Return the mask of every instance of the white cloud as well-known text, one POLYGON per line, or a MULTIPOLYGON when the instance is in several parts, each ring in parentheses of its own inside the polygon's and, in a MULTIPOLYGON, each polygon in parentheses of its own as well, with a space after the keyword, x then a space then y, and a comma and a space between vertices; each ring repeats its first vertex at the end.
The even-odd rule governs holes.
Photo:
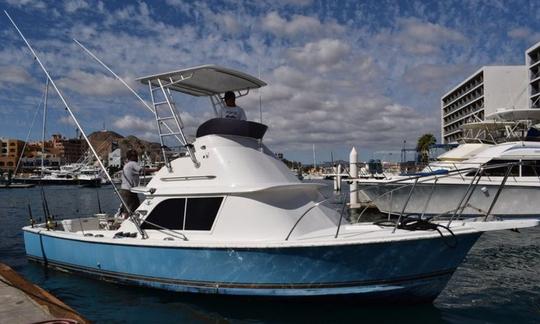
POLYGON ((307 6, 312 4, 313 0, 278 0, 277 3, 280 4, 285 4, 283 5, 289 4, 297 6, 307 6))
MULTIPOLYGON (((153 140, 158 140, 158 135, 156 123, 154 118, 150 116, 144 118, 131 114, 126 114, 113 121, 113 126, 124 131, 126 133, 142 137, 143 138, 153 140)), ((181 112, 180 117, 184 126, 184 133, 188 136, 195 134, 196 128, 205 120, 203 119, 195 117, 187 112, 181 112)), ((168 124, 172 130, 176 130, 176 128, 172 122, 168 124)), ((163 131, 168 132, 165 127, 163 131)), ((178 146, 178 143, 173 144, 178 146)))
POLYGON ((220 15, 221 18, 223 23, 222 24, 223 28, 230 33, 235 33, 239 32, 241 27, 239 23, 236 18, 229 14, 223 14, 225 15, 220 15))
POLYGON ((29 73, 23 67, 17 66, 0 66, 0 88, 6 87, 10 85, 26 85, 34 83, 35 81, 29 73))
POLYGON ((69 13, 73 13, 81 9, 85 9, 89 8, 89 4, 84 0, 67 0, 65 1, 64 2, 64 7, 65 11, 69 13))
POLYGON ((292 37, 302 35, 302 36, 324 34, 335 34, 343 31, 342 27, 335 23, 328 23, 324 24, 317 18, 301 15, 293 15, 291 19, 289 20, 280 16, 278 12, 273 11, 269 13, 264 17, 262 19, 262 25, 263 29, 279 36, 287 36, 292 37))
POLYGON ((306 44, 301 48, 295 48, 290 50, 289 53, 290 57, 298 64, 305 66, 309 66, 322 72, 328 71, 342 62, 350 52, 350 46, 344 42, 337 39, 322 39, 315 42, 310 42, 306 44))
POLYGON ((131 115, 126 115, 114 121, 113 124, 116 127, 122 130, 126 130, 137 133, 144 132, 152 132, 156 130, 156 125, 154 119, 143 119, 137 116, 131 115))
POLYGON ((47 7, 44 1, 38 0, 5 0, 9 5, 20 8, 44 9, 48 8, 47 7))
POLYGON ((407 87, 416 91, 422 94, 427 94, 434 91, 441 94, 447 89, 450 88, 455 79, 461 76, 465 77, 472 67, 466 64, 452 65, 428 64, 420 64, 418 65, 407 68, 403 75, 403 82, 407 87))
POLYGON ((58 84, 62 87, 70 89, 79 93, 79 94, 91 96, 111 96, 125 94, 129 91, 118 81, 114 78, 106 76, 100 73, 91 73, 80 70, 70 70, 68 75, 58 80, 58 84))
POLYGON ((519 27, 509 30, 508 33, 507 33, 509 37, 515 39, 528 41, 531 45, 539 41, 540 41, 540 32, 534 32, 534 31, 527 27, 519 27))
POLYGON ((71 126, 76 126, 76 124, 71 116, 62 116, 64 117, 60 117, 58 121, 62 124, 68 125, 71 126))
POLYGON ((467 38, 461 33, 455 30, 445 27, 441 25, 422 21, 415 18, 402 18, 397 20, 397 25, 395 30, 387 30, 375 36, 375 39, 380 43, 398 46, 403 50, 408 53, 416 55, 432 55, 439 54, 443 47, 447 47, 451 45, 464 44, 467 42, 467 38))

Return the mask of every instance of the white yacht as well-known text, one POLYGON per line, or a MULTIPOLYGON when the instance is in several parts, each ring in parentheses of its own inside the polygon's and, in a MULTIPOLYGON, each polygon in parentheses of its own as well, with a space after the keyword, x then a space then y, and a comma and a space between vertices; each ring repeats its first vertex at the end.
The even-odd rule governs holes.
MULTIPOLYGON (((358 179, 359 184, 363 192, 382 212, 394 214, 419 214, 423 216, 433 216, 458 213, 463 216, 480 216, 488 214, 500 217, 535 217, 539 215, 540 205, 540 142, 528 140, 524 131, 520 136, 516 135, 516 124, 523 124, 523 120, 513 121, 507 119, 502 122, 490 120, 466 126, 471 129, 486 129, 497 130, 502 127, 506 129, 507 139, 524 138, 518 141, 503 141, 497 144, 477 143, 465 143, 443 154, 419 173, 389 177, 380 180, 368 179, 358 179), (504 186, 499 194, 496 193, 504 180, 504 186), (498 199, 496 204, 491 205, 496 195, 498 199), (514 167, 508 168, 508 163, 514 163, 514 167), (414 193, 409 193, 414 185, 414 193), (465 195, 469 187, 471 192, 465 195), (466 201, 466 206, 459 204, 466 201)), ((496 112, 491 118, 515 118, 517 111, 521 118, 529 118, 527 124, 529 128, 540 116, 537 111, 519 110, 505 111, 496 112)), ((493 142, 498 142, 492 136, 493 142)))

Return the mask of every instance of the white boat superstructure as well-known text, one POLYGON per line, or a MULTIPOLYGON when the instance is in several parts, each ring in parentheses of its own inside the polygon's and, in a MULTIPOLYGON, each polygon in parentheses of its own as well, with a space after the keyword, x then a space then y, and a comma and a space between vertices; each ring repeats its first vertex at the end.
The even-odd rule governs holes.
POLYGON ((536 217, 540 208, 540 142, 520 141, 493 145, 481 144, 464 144, 442 155, 437 161, 430 164, 421 173, 397 176, 381 180, 358 180, 361 189, 382 212, 396 214, 403 212, 407 214, 419 214, 432 216, 454 212, 466 189, 475 181, 475 190, 462 213, 471 216, 480 216, 486 214, 498 188, 504 180, 504 188, 492 213, 501 217, 536 217), (414 194, 409 199, 409 191, 413 185, 419 187, 414 190, 414 194), (508 163, 516 163, 509 171, 508 163), (482 172, 479 178, 477 172, 482 172))

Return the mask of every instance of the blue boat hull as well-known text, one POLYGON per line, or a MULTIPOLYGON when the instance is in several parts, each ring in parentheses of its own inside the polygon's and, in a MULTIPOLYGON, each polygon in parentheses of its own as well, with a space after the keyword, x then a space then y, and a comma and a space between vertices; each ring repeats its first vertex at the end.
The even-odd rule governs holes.
POLYGON ((274 248, 194 248, 123 245, 120 238, 117 244, 81 241, 25 231, 24 235, 26 251, 29 258, 45 263, 50 266, 83 273, 107 280, 176 291, 198 293, 274 297, 309 297, 354 296, 369 299, 390 298, 408 301, 430 301, 437 297, 467 253, 481 234, 476 233, 457 236, 457 245, 453 247, 448 237, 396 242, 350 245, 274 248))

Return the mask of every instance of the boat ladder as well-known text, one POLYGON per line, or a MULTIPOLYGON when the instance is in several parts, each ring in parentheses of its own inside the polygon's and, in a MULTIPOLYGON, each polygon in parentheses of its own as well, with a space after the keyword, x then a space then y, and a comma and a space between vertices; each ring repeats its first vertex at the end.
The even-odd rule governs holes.
POLYGON ((150 81, 148 82, 155 118, 157 125, 161 148, 162 153, 165 164, 169 172, 172 172, 172 169, 169 158, 167 155, 167 147, 165 144, 165 139, 169 137, 175 138, 185 149, 196 167, 197 167, 201 164, 196 159, 194 154, 193 145, 188 143, 183 132, 184 125, 178 112, 170 90, 168 86, 169 86, 179 81, 174 81, 170 78, 170 83, 165 83, 161 78, 156 78, 154 81, 158 84, 157 85, 150 81))

